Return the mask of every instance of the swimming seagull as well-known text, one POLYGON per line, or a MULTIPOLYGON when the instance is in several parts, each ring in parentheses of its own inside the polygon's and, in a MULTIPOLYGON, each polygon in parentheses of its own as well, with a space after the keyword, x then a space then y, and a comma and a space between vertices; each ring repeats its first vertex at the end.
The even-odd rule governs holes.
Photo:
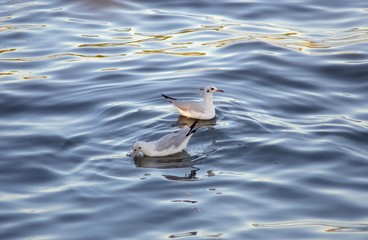
POLYGON ((213 102, 213 93, 218 92, 222 92, 224 91, 216 88, 217 87, 211 86, 206 86, 204 89, 204 98, 202 102, 184 101, 180 100, 161 94, 164 97, 174 106, 179 113, 179 114, 189 118, 192 118, 206 120, 211 119, 215 117, 215 110, 213 102))
POLYGON ((135 157, 142 153, 147 156, 155 157, 156 156, 165 156, 180 152, 186 148, 189 141, 192 135, 196 130, 194 128, 198 121, 197 119, 190 127, 186 126, 177 132, 171 133, 164 136, 157 140, 149 142, 141 141, 137 141, 133 146, 133 151, 127 155, 135 157))

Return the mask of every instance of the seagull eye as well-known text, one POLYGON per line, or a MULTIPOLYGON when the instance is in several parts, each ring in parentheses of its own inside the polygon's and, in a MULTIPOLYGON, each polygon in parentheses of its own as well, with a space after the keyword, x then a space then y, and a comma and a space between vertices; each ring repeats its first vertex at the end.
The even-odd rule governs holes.
POLYGON ((212 92, 214 89, 215 88, 211 88, 212 92))
POLYGON ((210 90, 207 90, 207 92, 210 92, 210 90))
POLYGON ((140 149, 141 149, 141 147, 137 147, 140 149))

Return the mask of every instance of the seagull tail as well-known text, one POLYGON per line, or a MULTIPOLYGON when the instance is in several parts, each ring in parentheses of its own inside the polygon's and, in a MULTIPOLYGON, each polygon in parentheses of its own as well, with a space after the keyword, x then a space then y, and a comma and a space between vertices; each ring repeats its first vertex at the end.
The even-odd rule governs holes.
POLYGON ((190 127, 190 129, 188 133, 185 135, 188 136, 194 133, 197 129, 194 129, 195 126, 199 120, 197 119, 190 127))
POLYGON ((176 99, 163 94, 160 94, 167 99, 169 100, 167 101, 174 100, 178 100, 176 99))

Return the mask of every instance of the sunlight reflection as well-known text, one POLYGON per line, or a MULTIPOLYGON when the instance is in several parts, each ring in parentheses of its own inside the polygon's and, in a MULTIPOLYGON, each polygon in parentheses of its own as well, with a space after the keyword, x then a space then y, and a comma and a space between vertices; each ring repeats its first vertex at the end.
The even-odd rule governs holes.
POLYGON ((275 228, 296 227, 317 226, 323 227, 327 227, 326 232, 368 232, 368 224, 354 223, 331 222, 328 221, 297 221, 293 222, 278 223, 264 224, 253 224, 251 225, 255 227, 268 228, 275 228))
POLYGON ((22 78, 28 80, 42 79, 46 79, 48 77, 46 76, 27 76, 25 77, 22 78))
MULTIPOLYGON (((0 50, 0 54, 5 54, 7 57, 0 58, 0 61, 28 62, 48 60, 48 59, 69 58, 66 62, 71 62, 90 59, 96 59, 109 61, 112 58, 119 58, 134 54, 147 55, 163 54, 167 55, 186 56, 204 56, 209 54, 217 48, 221 48, 235 44, 250 41, 258 41, 267 43, 278 47, 313 55, 326 55, 346 53, 360 53, 357 51, 340 50, 345 46, 355 44, 364 43, 368 41, 368 28, 357 27, 349 29, 325 29, 321 32, 319 28, 292 28, 280 25, 258 22, 251 23, 213 16, 207 16, 184 13, 176 13, 168 11, 149 10, 141 12, 142 14, 179 15, 190 20, 195 20, 207 23, 191 27, 160 32, 151 33, 147 32, 140 32, 132 26, 106 29, 107 33, 122 34, 124 36, 110 36, 102 33, 96 34, 89 34, 80 33, 81 41, 85 38, 93 39, 108 38, 112 40, 119 40, 119 42, 106 41, 95 43, 76 43, 79 48, 116 48, 125 47, 124 53, 119 53, 109 54, 103 53, 92 55, 72 53, 61 53, 41 56, 12 58, 12 52, 16 52, 17 48, 12 48, 0 50), (129 47, 134 51, 126 51, 129 47), (172 48, 173 44, 177 48, 172 48)), ((0 26, 0 32, 11 30, 15 31, 30 28, 44 28, 49 26, 42 24, 19 24, 15 25, 0 26)), ((94 22, 78 19, 68 19, 68 21, 79 23, 90 23, 105 26, 109 24, 105 22, 94 22)))
POLYGON ((83 59, 87 59, 91 58, 96 59, 105 58, 109 58, 125 56, 127 54, 119 54, 101 55, 103 54, 93 55, 76 54, 70 53, 60 53, 62 54, 57 54, 34 57, 16 58, 10 59, 12 58, 4 59, 5 58, 0 59, 0 61, 4 61, 21 62, 43 61, 46 60, 51 59, 55 59, 69 57, 78 57, 78 60, 83 59))
POLYGON ((188 52, 184 53, 174 52, 169 52, 162 50, 145 50, 141 52, 137 52, 136 54, 169 54, 174 55, 191 56, 197 56, 206 55, 206 53, 196 52, 188 52))
POLYGON ((6 201, 20 199, 32 197, 32 195, 28 194, 4 194, 0 195, 0 201, 6 201))
POLYGON ((174 73, 178 73, 193 72, 201 71, 214 70, 218 70, 222 68, 216 67, 209 67, 207 68, 197 68, 193 69, 181 70, 174 71, 174 73))
POLYGON ((15 48, 11 48, 13 49, 6 49, 0 50, 0 54, 7 52, 10 52, 18 50, 15 48))
POLYGON ((47 25, 41 24, 25 24, 23 25, 14 25, 0 26, 0 32, 3 32, 9 30, 17 30, 21 29, 38 28, 43 28, 47 27, 47 25))
MULTIPOLYGON (((291 29, 287 27, 260 23, 248 23, 212 16, 205 16, 181 13, 180 15, 189 18, 194 18, 211 24, 206 24, 158 33, 140 32, 131 27, 108 29, 105 31, 123 34, 125 36, 109 36, 110 39, 121 40, 117 42, 108 41, 96 43, 77 43, 78 48, 98 48, 125 47, 139 49, 127 53, 125 49, 124 53, 88 55, 73 53, 63 53, 34 57, 2 58, 0 61, 22 61, 26 62, 60 58, 67 57, 87 59, 88 58, 100 59, 105 58, 106 60, 116 57, 122 57, 132 54, 164 54, 184 56, 202 56, 207 55, 214 50, 213 47, 219 48, 243 42, 252 41, 258 41, 267 43, 278 47, 313 55, 322 55, 348 53, 352 51, 340 50, 341 47, 354 44, 364 43, 368 41, 368 28, 336 29, 326 29, 321 33, 318 28, 313 29, 309 28, 291 29), (173 45, 178 47, 172 49, 173 45)), ((0 26, 0 32, 10 30, 18 30, 28 28, 44 28, 48 26, 40 24, 29 24, 27 25, 16 25, 0 26)), ((102 34, 82 34, 78 35, 84 38, 102 38, 107 36, 102 34)), ((0 54, 10 54, 18 49, 13 48, 0 50, 0 54)), ((79 19, 69 19, 69 21, 82 22, 86 22, 79 19)), ((169 12, 160 12, 160 14, 174 14, 169 12)), ((106 25, 106 23, 98 23, 98 24, 106 25)))
POLYGON ((20 211, 26 212, 29 213, 41 213, 45 212, 54 211, 58 209, 55 207, 50 207, 52 208, 47 208, 31 209, 21 209, 20 211))

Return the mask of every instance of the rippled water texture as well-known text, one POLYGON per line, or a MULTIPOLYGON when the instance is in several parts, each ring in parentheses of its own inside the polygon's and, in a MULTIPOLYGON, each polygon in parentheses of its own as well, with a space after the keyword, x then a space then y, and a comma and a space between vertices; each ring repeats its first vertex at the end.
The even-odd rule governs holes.
POLYGON ((368 209, 368 1, 226 1, 170 0, 154 1, 82 0, 28 1, 0 1, 0 239, 335 239, 367 239, 368 209), (201 99, 199 88, 211 84, 225 91, 214 96, 217 115, 215 119, 199 122, 200 127, 192 138, 186 151, 172 156, 157 158, 146 157, 133 159, 126 156, 136 140, 152 140, 192 123, 192 119, 181 117, 159 93, 185 99, 201 99))

